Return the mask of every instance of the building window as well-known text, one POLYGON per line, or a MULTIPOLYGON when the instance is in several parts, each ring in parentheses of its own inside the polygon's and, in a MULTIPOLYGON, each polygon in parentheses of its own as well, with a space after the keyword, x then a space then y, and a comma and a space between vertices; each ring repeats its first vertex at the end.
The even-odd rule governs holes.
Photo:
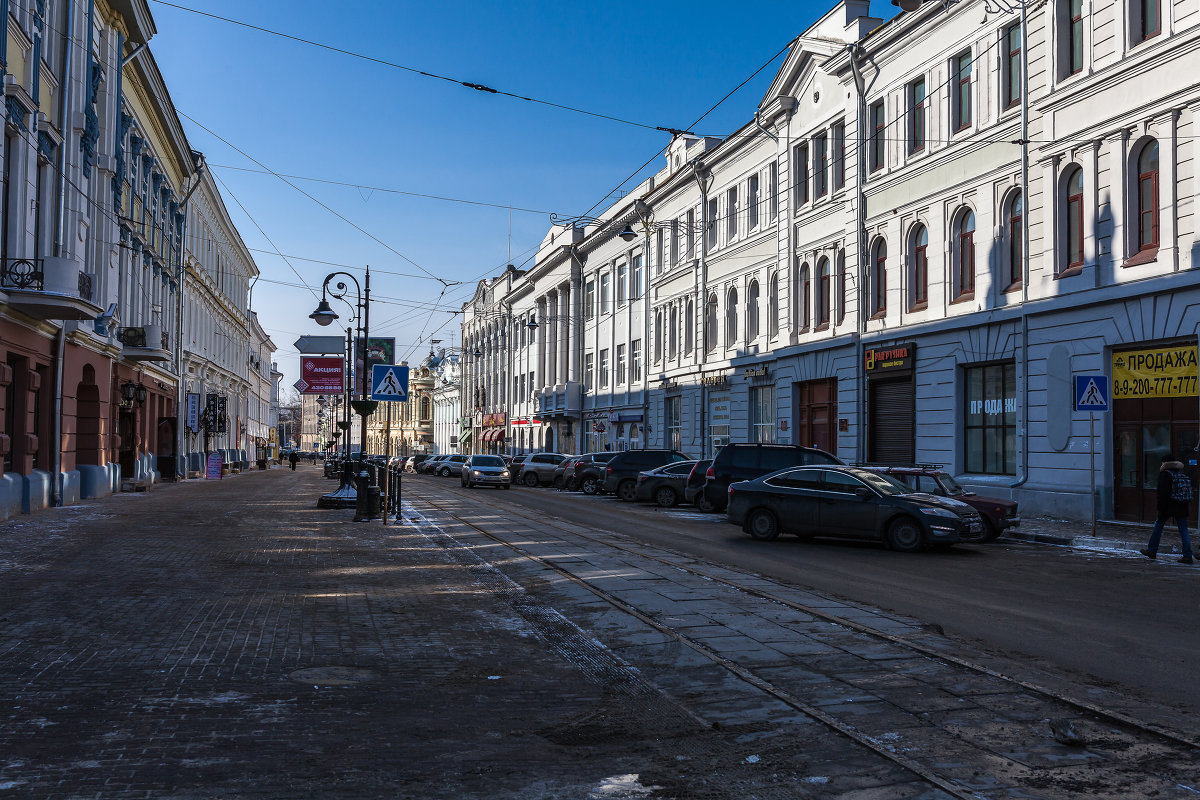
POLYGON ((734 347, 738 339, 738 293, 736 288, 731 288, 727 295, 726 326, 726 347, 734 347))
POLYGON ((678 396, 672 396, 664 398, 664 426, 666 433, 666 447, 678 451, 682 451, 682 427, 681 420, 682 398, 678 396))
POLYGON ((965 367, 966 396, 965 423, 965 461, 967 473, 1014 475, 1016 464, 1016 395, 1015 364, 1011 362, 977 367, 965 367))
POLYGON ((708 300, 705 321, 706 350, 710 352, 714 350, 717 346, 718 340, 718 302, 715 294, 711 294, 708 300))
POLYGON ((1020 22, 1011 24, 1004 32, 1004 50, 1007 54, 1003 63, 1003 108, 1007 109, 1016 106, 1019 102, 1022 94, 1021 57, 1022 46, 1020 22))
POLYGON ((749 285, 747 295, 747 341, 753 341, 759 337, 759 308, 760 290, 758 280, 752 280, 749 285))
POLYGON ((664 319, 663 312, 660 308, 655 315, 653 346, 653 363, 660 364, 662 360, 664 332, 664 319))
POLYGON ((630 285, 629 296, 631 300, 638 299, 643 295, 644 271, 643 258, 641 254, 633 256, 630 277, 630 285))
POLYGON ((845 121, 838 121, 832 125, 832 158, 833 186, 835 190, 842 188, 845 183, 845 121))
POLYGON ((1137 164, 1138 177, 1137 196, 1137 212, 1138 216, 1137 243, 1139 252, 1156 250, 1159 244, 1159 149, 1156 141, 1151 140, 1142 147, 1137 164))
POLYGON ((726 224, 727 230, 727 241, 731 241, 736 238, 738 231, 737 219, 738 207, 738 198, 737 187, 733 187, 727 190, 726 210, 727 214, 726 224))
POLYGON ((717 198, 711 198, 708 203, 708 218, 706 222, 707 234, 707 245, 710 250, 716 247, 717 243, 717 236, 718 202, 717 198))
POLYGON ((686 252, 686 258, 694 258, 695 244, 696 244, 695 237, 696 230, 695 225, 695 213, 694 209, 688 209, 686 216, 685 238, 686 252))
POLYGON ((598 384, 600 388, 607 388, 609 385, 609 349, 602 349, 599 354, 598 369, 598 384))
POLYGON ((595 314, 596 288, 596 283, 593 278, 585 283, 584 302, 585 317, 589 320, 594 318, 595 314))
POLYGON ((778 171, 776 162, 772 162, 768 167, 768 184, 769 206, 769 213, 772 220, 778 216, 778 171))
POLYGON ((927 258, 928 238, 928 230, 924 225, 918 224, 911 235, 911 256, 912 260, 910 308, 916 309, 926 307, 928 299, 928 262, 927 258))
POLYGON ((627 271, 627 266, 623 263, 616 266, 615 275, 615 289, 617 306, 620 307, 624 305, 626 301, 627 271))
POLYGON ((748 197, 747 201, 748 215, 748 229, 752 230, 757 228, 759 223, 759 180, 758 175, 753 175, 749 177, 748 186, 748 197))
POLYGON ((1063 73, 1068 76, 1080 73, 1083 69, 1084 50, 1083 0, 1062 0, 1066 9, 1066 24, 1063 29, 1064 44, 1063 48, 1064 58, 1063 73))
POLYGON ((626 346, 623 344, 616 345, 614 366, 615 368, 615 376, 614 385, 620 386, 626 383, 626 346))
POLYGON ((670 262, 668 268, 673 268, 678 265, 680 260, 679 241, 679 224, 678 220, 672 220, 670 224, 670 239, 669 246, 670 250, 669 255, 670 262))
POLYGON ((1020 287, 1023 278, 1023 259, 1024 255, 1023 238, 1023 198, 1020 192, 1016 192, 1012 197, 1006 207, 1008 242, 1006 288, 1020 287))
POLYGON ((887 277, 886 272, 886 241, 880 237, 873 248, 871 261, 872 269, 872 307, 874 316, 881 317, 886 314, 887 277))
POLYGON ((808 201, 808 178, 809 174, 808 157, 808 144, 800 144, 793 147, 793 172, 794 186, 793 197, 796 207, 808 201))
POLYGON ((589 391, 593 390, 594 386, 594 354, 589 352, 584 355, 584 373, 583 377, 585 388, 589 391))
POLYGON ((954 227, 954 231, 956 279, 956 298, 965 298, 973 296, 975 279, 974 237, 975 227, 975 220, 973 212, 969 209, 965 209, 958 214, 954 227))
POLYGON ((816 136, 813 141, 814 155, 814 195, 819 198, 826 195, 828 188, 828 137, 823 133, 816 136))
POLYGON ((775 415, 775 386, 763 386, 761 387, 751 387, 749 392, 751 438, 756 443, 774 443, 775 415))
POLYGON ((694 308, 693 301, 689 299, 685 305, 685 310, 683 322, 684 334, 684 352, 688 355, 692 354, 694 343, 694 308))
POLYGON ((909 153, 924 151, 926 138, 926 79, 922 77, 910 83, 908 91, 909 99, 909 153))
POLYGON ((769 337, 773 339, 779 334, 779 307, 778 303, 779 281, 778 271, 771 274, 769 285, 768 304, 768 329, 769 337))
POLYGON ((811 276, 809 264, 805 263, 800 270, 799 293, 798 302, 799 300, 800 330, 806 331, 810 328, 811 308, 811 276))
POLYGON ((661 227, 656 230, 656 242, 655 265, 656 271, 659 275, 664 271, 666 264, 666 229, 661 227))
POLYGON ((870 106, 869 170, 873 172, 882 169, 884 164, 886 125, 883 100, 879 100, 870 106))
POLYGON ((610 274, 606 272, 600 276, 599 303, 599 313, 604 314, 611 313, 613 310, 611 303, 610 282, 610 274))
POLYGON ((632 341, 631 348, 630 369, 632 382, 640 382, 642 378, 642 368, 641 364, 642 358, 642 341, 640 339, 632 341))
POLYGON ((845 259, 844 251, 839 250, 837 257, 837 275, 839 300, 837 321, 839 325, 844 321, 849 299, 847 293, 848 288, 847 283, 845 259))
POLYGON ((1134 0, 1133 5, 1137 16, 1136 25, 1138 36, 1137 42, 1142 42, 1155 37, 1161 33, 1161 7, 1160 0, 1134 0))
POLYGON ((669 314, 668 353, 668 359, 673 360, 677 358, 678 352, 678 306, 673 304, 670 308, 669 314))
POLYGON ((817 324, 820 329, 828 325, 830 317, 830 266, 828 258, 823 257, 818 261, 817 270, 817 324))
POLYGON ((1083 173, 1081 168, 1076 166, 1070 172, 1065 182, 1064 223, 1066 249, 1066 270, 1082 269, 1084 261, 1083 173))
POLYGON ((951 85, 952 119, 955 132, 969 128, 972 122, 971 91, 972 55, 968 51, 954 58, 952 64, 952 81, 951 85))

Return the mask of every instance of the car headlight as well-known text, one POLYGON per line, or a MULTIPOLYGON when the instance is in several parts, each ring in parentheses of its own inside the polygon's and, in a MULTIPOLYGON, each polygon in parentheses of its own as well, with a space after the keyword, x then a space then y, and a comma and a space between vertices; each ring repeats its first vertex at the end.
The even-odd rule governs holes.
POLYGON ((473 473, 474 476, 478 477, 482 476, 482 472, 479 470, 474 470, 473 473))
POLYGON ((958 516, 954 511, 939 507, 920 507, 921 512, 927 515, 940 517, 953 518, 957 518, 958 516))
POLYGON ((500 473, 501 478, 502 477, 509 477, 510 475, 509 471, 506 469, 500 473))

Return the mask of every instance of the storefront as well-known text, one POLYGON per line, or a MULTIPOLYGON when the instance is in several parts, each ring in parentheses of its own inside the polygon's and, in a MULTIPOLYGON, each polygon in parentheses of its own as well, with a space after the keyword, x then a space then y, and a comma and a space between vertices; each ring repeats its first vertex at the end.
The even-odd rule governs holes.
POLYGON ((915 442, 916 412, 914 379, 915 365, 915 343, 907 343, 893 346, 867 349, 865 353, 864 368, 867 384, 868 460, 872 463, 891 465, 911 465, 915 459, 915 442))
MULTIPOLYGON (((1200 441, 1200 409, 1198 399, 1197 346, 1192 342, 1173 344, 1160 343, 1113 351, 1111 360, 1114 473, 1114 515, 1116 519, 1149 522, 1155 519, 1157 479, 1163 455, 1170 453, 1182 463, 1194 482, 1197 476, 1197 446, 1200 441)), ((1193 501, 1190 517, 1196 519, 1196 501, 1193 501)))
POLYGON ((794 428, 792 435, 794 443, 817 448, 836 455, 837 449, 836 421, 837 415, 837 378, 831 378, 793 383, 793 423, 794 428))
POLYGON ((708 375, 703 378, 703 382, 707 389, 707 411, 709 446, 707 456, 715 454, 719 449, 730 442, 731 436, 731 393, 727 374, 708 375))

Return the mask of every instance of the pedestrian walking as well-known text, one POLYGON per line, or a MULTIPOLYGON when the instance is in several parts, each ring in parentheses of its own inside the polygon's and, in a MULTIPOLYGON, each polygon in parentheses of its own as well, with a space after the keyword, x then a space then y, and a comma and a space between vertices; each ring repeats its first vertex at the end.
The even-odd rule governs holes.
POLYGON ((1175 459, 1172 454, 1168 453, 1162 457, 1156 493, 1157 507, 1157 516, 1149 542, 1146 548, 1139 550, 1142 554, 1151 559, 1155 559, 1167 518, 1172 518, 1176 521, 1182 541, 1182 557, 1178 560, 1186 565, 1194 563, 1187 524, 1190 502, 1193 497, 1193 487, 1190 479, 1183 470, 1183 464, 1175 459))
POLYGON ((299 457, 295 450, 292 450, 289 455, 289 461, 292 472, 296 470, 296 466, 299 460, 299 457))

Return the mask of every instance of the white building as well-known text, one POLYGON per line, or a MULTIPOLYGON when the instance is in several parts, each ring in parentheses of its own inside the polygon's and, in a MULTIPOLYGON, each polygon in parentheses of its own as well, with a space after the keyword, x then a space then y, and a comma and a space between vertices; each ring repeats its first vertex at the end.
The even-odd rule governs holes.
POLYGON ((668 445, 704 457, 728 440, 815 444, 848 461, 942 463, 964 483, 988 494, 1017 497, 1028 511, 1087 516, 1093 451, 1101 516, 1151 518, 1158 457, 1170 450, 1195 469, 1200 423, 1197 371, 1196 180, 1193 154, 1200 90, 1188 77, 1200 31, 1200 0, 1093 3, 1056 0, 1030 9, 1027 40, 1022 40, 1016 14, 989 13, 982 0, 928 4, 881 25, 863 0, 844 0, 797 38, 753 120, 724 140, 678 138, 669 146, 666 167, 592 222, 551 229, 531 269, 482 283, 464 313, 464 347, 484 354, 467 362, 465 402, 483 430, 503 428, 474 443, 574 451, 668 445), (1088 414, 1072 411, 1074 375, 1110 376, 1117 395, 1090 445, 1088 414), (1022 189, 1021 105, 1029 107, 1028 184, 1022 189), (527 416, 537 422, 513 442, 514 420, 527 416), (1028 53, 1029 79, 1020 79, 1023 54, 1028 53))
POLYGON ((433 409, 433 441, 432 454, 460 452, 460 439, 471 430, 470 426, 463 426, 461 385, 462 375, 462 358, 458 352, 447 352, 444 348, 438 351, 434 365, 434 381, 430 391, 433 409))

